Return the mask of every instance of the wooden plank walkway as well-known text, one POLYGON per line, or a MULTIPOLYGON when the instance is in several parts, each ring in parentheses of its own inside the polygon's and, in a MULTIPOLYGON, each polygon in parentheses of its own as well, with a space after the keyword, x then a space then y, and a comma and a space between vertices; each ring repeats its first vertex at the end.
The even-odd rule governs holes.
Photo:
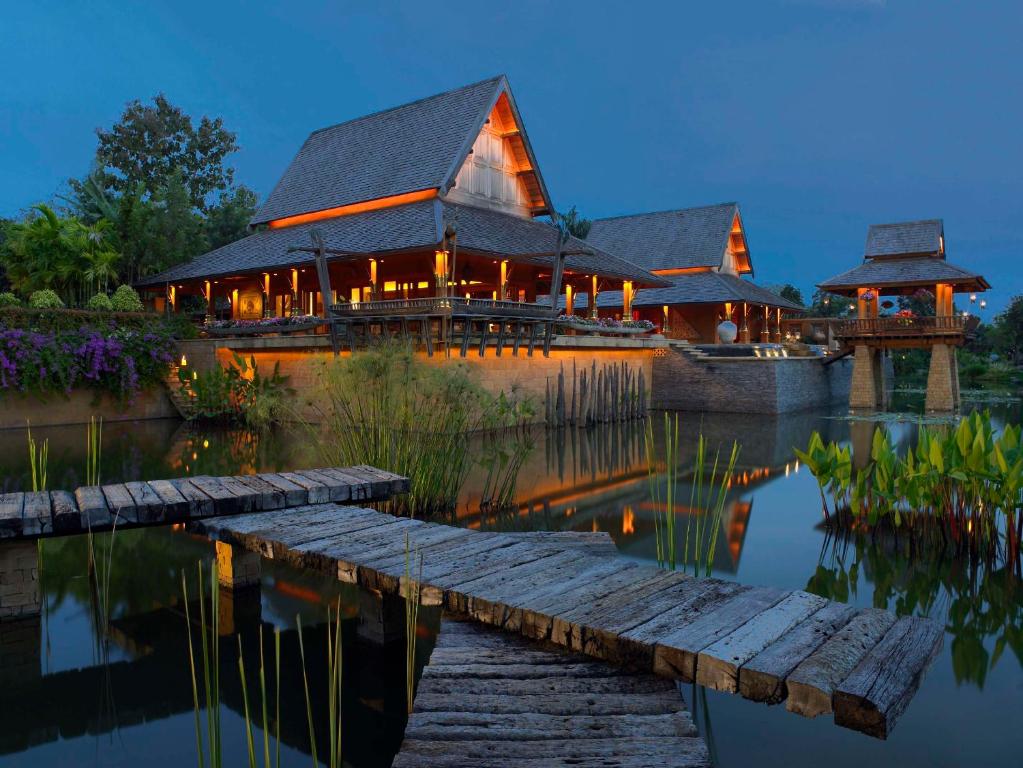
POLYGON ((444 619, 435 649, 419 683, 401 749, 393 763, 393 768, 450 768, 523 766, 527 768, 570 766, 613 768, 700 768, 711 765, 707 749, 686 709, 676 683, 648 673, 626 673, 621 668, 558 649, 540 648, 537 643, 468 622, 444 619))
POLYGON ((368 466, 357 466, 228 477, 201 476, 81 487, 74 491, 50 491, 0 494, 0 541, 78 534, 90 530, 94 532, 191 521, 199 518, 283 509, 327 502, 360 503, 385 500, 410 489, 406 478, 368 466))
POLYGON ((423 600, 532 639, 546 640, 596 658, 772 703, 787 700, 787 709, 810 717, 834 711, 836 723, 884 738, 902 713, 941 646, 944 629, 937 622, 837 604, 805 592, 746 586, 713 578, 697 579, 612 555, 606 550, 586 551, 556 535, 523 537, 395 518, 366 508, 323 506, 222 519, 199 519, 193 526, 212 537, 386 593, 401 593, 406 559, 406 537, 423 556, 422 587, 423 600))

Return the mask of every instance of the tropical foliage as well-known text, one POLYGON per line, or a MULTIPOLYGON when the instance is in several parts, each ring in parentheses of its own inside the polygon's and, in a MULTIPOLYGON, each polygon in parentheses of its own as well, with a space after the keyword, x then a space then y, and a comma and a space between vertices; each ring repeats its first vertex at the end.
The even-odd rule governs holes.
POLYGON ((1017 515, 1023 496, 1023 446, 1020 426, 1006 425, 999 435, 992 426, 989 413, 975 413, 961 420, 955 428, 920 425, 916 448, 901 454, 881 428, 875 430, 869 460, 855 467, 851 450, 833 442, 825 445, 817 432, 812 435, 807 449, 796 453, 819 481, 825 517, 832 523, 850 522, 871 528, 882 525, 924 534, 935 530, 958 551, 986 557, 1002 556, 1008 564, 1019 567, 1019 544, 1023 528, 1023 519, 1017 515))
POLYGON ((275 363, 272 374, 261 374, 254 356, 247 360, 234 352, 233 361, 225 367, 215 366, 206 372, 189 371, 187 367, 178 368, 182 392, 190 404, 190 415, 192 419, 237 421, 256 428, 263 428, 282 420, 286 412, 287 398, 292 392, 287 385, 287 377, 280 374, 279 363, 275 363))

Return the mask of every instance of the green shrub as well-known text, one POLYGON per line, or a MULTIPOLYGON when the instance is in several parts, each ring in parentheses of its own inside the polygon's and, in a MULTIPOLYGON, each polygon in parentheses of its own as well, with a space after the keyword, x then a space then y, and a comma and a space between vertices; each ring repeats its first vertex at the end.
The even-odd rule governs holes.
POLYGON ((143 304, 137 292, 131 286, 123 285, 116 289, 111 299, 112 306, 114 311, 123 312, 143 312, 144 308, 143 304))
POLYGON ((105 294, 97 294, 90 298, 86 305, 86 309, 93 311, 103 311, 108 312, 113 310, 113 306, 109 297, 105 294))
POLYGON ((9 307, 21 307, 21 300, 12 292, 4 292, 0 294, 0 308, 9 307))
POLYGON ((32 293, 29 298, 29 307, 36 309, 61 309, 65 307, 64 303, 56 293, 50 289, 42 289, 32 293))

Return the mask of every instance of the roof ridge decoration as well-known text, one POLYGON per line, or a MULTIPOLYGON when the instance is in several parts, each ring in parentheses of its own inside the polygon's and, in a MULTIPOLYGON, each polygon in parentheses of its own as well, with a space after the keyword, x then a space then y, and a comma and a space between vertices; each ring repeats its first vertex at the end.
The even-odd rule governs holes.
POLYGON ((501 75, 313 131, 307 138, 251 221, 250 225, 277 222, 277 226, 340 215, 369 206, 379 208, 406 201, 444 195, 449 190, 496 104, 505 95, 543 202, 530 213, 535 216, 550 212, 551 203, 506 77, 501 75))

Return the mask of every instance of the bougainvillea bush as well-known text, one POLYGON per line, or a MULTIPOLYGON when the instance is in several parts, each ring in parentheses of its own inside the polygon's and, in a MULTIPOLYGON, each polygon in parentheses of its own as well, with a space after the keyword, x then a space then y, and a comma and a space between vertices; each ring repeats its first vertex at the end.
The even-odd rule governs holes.
POLYGON ((4 313, 0 317, 0 397, 4 392, 47 393, 68 394, 74 390, 89 389, 113 395, 123 401, 131 401, 140 390, 162 380, 173 357, 174 345, 171 329, 156 318, 142 326, 124 327, 111 320, 81 325, 77 328, 41 328, 14 321, 19 315, 4 313))

